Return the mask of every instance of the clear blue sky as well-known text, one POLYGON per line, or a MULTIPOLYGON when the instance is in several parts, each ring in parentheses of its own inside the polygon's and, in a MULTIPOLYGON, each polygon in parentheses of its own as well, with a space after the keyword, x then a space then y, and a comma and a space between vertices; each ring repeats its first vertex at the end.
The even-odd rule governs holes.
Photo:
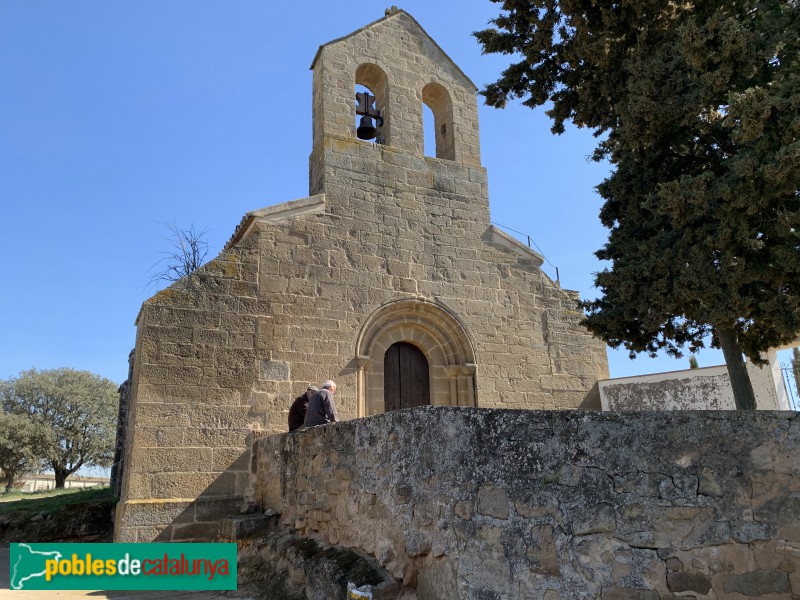
MULTIPOLYGON (((246 211, 308 195, 308 158, 311 148, 311 61, 318 46, 383 16, 387 4, 351 1, 288 3, 259 0, 0 0, 0 247, 5 281, 0 294, 0 379, 25 369, 67 367, 90 370, 120 383, 127 375, 127 354, 134 344, 136 315, 143 300, 152 295, 148 271, 167 247, 162 221, 209 230, 210 257, 217 254, 246 211)), ((530 234, 550 261, 559 266, 562 285, 593 298, 592 273, 602 268, 593 254, 607 239, 597 217, 601 201, 593 190, 608 168, 586 160, 595 145, 589 132, 573 130, 555 138, 544 111, 515 106, 499 111, 480 105, 483 165, 488 168, 492 220, 530 234)), ((489 0, 447 1, 414 0, 398 5, 411 13, 478 86, 495 80, 508 58, 482 55, 470 32, 483 28, 498 10, 489 0)), ((687 367, 687 359, 628 359, 625 352, 609 352, 612 377, 687 367)), ((701 366, 723 363, 720 353, 707 351, 698 356, 701 366)))

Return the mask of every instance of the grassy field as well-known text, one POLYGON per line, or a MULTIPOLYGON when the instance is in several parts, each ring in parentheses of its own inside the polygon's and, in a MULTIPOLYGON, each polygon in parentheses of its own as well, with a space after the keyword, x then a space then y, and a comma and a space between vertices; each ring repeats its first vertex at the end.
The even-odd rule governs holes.
POLYGON ((89 502, 104 503, 112 503, 114 499, 111 489, 107 486, 87 489, 65 489, 30 493, 12 492, 8 494, 0 494, 0 516, 12 515, 17 519, 26 517, 38 513, 54 513, 70 506, 89 502))

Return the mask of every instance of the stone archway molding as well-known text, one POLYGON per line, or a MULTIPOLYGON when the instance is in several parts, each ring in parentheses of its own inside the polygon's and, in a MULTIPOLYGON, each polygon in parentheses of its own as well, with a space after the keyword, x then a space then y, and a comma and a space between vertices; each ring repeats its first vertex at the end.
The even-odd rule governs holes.
POLYGON ((429 363, 431 403, 437 405, 477 406, 475 378, 476 370, 474 346, 466 329, 453 312, 441 304, 422 299, 401 299, 384 304, 367 317, 356 339, 354 365, 357 369, 357 379, 358 413, 360 417, 384 412, 383 401, 383 386, 384 382, 383 361, 386 350, 395 342, 409 342, 422 351, 429 363))

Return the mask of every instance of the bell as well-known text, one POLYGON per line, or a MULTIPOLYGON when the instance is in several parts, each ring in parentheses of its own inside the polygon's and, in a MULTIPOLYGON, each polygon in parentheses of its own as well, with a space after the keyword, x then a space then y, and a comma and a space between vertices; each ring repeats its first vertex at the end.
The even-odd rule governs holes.
POLYGON ((361 118, 360 123, 357 129, 357 135, 358 139, 366 140, 370 140, 376 137, 376 129, 374 125, 371 117, 366 115, 361 118))

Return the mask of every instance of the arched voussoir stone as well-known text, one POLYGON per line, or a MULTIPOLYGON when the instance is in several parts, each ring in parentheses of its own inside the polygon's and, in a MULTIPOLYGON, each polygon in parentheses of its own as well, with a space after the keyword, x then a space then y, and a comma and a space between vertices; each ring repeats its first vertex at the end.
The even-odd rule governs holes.
POLYGON ((425 300, 405 299, 387 303, 376 310, 365 320, 357 337, 354 350, 360 366, 358 392, 359 417, 384 412, 383 388, 384 378, 384 354, 396 342, 411 343, 422 351, 429 364, 430 388, 432 403, 442 405, 457 405, 476 406, 475 385, 475 359, 474 346, 463 324, 445 306, 425 300), (465 367, 453 369, 444 367, 465 367))

